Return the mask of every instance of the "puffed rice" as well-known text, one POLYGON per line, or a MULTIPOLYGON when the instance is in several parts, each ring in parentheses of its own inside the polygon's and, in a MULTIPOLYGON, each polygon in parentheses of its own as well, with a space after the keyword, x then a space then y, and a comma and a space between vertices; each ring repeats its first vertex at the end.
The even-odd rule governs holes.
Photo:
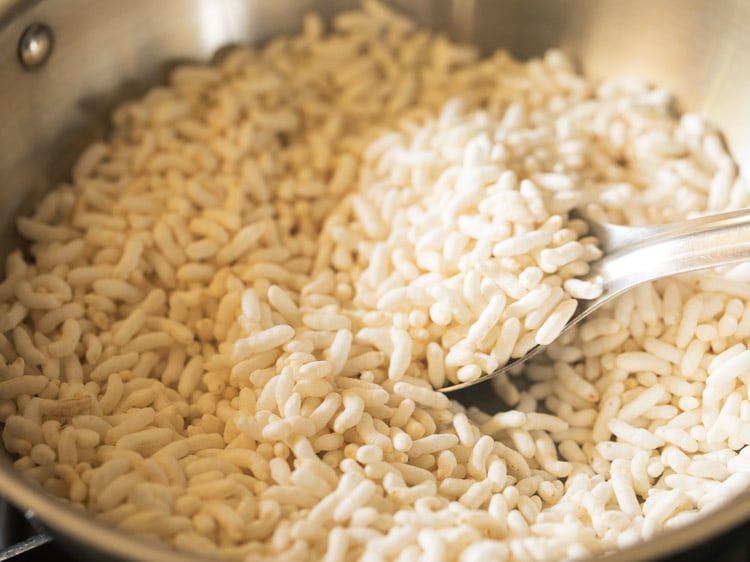
POLYGON ((667 93, 636 80, 589 81, 577 76, 559 51, 520 63, 502 51, 481 60, 474 49, 416 29, 410 21, 377 2, 365 1, 361 11, 338 14, 328 35, 318 17, 307 15, 300 36, 274 39, 261 49, 234 49, 211 66, 188 65, 175 68, 168 84, 114 110, 112 138, 90 145, 72 171, 72 185, 53 190, 17 228, 31 243, 32 263, 11 252, 0 288, 0 407, 4 443, 22 474, 124 531, 154 535, 176 547, 230 559, 401 560, 563 559, 620 547, 691 520, 750 486, 750 406, 747 401, 750 314, 747 264, 651 283, 623 296, 559 338, 579 298, 595 298, 601 287, 576 280, 601 253, 581 222, 567 219, 569 209, 588 202, 592 216, 623 224, 664 223, 698 213, 748 205, 747 191, 716 130, 692 113, 675 119, 667 93), (494 378, 491 387, 508 410, 490 415, 451 401, 437 388, 477 378, 536 346, 557 341, 520 376, 516 371, 494 378))

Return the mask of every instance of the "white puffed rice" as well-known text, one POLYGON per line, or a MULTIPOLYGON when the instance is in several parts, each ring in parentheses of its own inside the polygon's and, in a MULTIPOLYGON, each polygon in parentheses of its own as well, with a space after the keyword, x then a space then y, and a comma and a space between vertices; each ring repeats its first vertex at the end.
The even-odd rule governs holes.
POLYGON ((622 224, 664 223, 699 213, 748 205, 748 193, 717 132, 695 115, 672 116, 669 95, 636 80, 586 81, 557 50, 522 64, 501 51, 481 61, 474 49, 416 29, 408 19, 371 0, 359 11, 339 14, 327 36, 320 19, 310 14, 297 37, 275 39, 259 50, 234 49, 213 66, 181 66, 172 73, 170 83, 116 109, 112 139, 95 143, 80 156, 69 185, 54 190, 18 226, 36 260, 28 265, 17 251, 9 254, 0 291, 0 408, 4 443, 22 474, 125 531, 156 536, 176 547, 230 559, 405 560, 563 559, 624 546, 693 519, 750 486, 749 294, 747 264, 652 283, 624 295, 558 340, 524 372, 500 375, 491 385, 509 410, 490 415, 453 403, 436 388, 478 377, 537 345, 555 340, 580 298, 593 298, 601 288, 576 279, 600 253, 581 222, 566 219, 571 207, 589 202, 591 215, 622 224))

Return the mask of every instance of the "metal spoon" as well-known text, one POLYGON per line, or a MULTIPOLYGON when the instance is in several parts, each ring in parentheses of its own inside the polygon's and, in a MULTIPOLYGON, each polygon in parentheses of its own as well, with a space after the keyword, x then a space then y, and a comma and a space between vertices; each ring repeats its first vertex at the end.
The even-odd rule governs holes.
MULTIPOLYGON (((750 258, 750 208, 706 216, 671 224, 645 227, 632 227, 596 222, 578 208, 571 212, 572 217, 584 220, 588 223, 590 233, 598 238, 604 255, 598 260, 591 263, 589 273, 580 279, 590 281, 600 278, 604 287, 601 296, 588 300, 580 300, 576 310, 563 331, 578 323, 604 304, 632 287, 650 281, 682 273, 735 263, 750 258)), ((441 392, 450 392, 468 387, 492 378, 521 364, 543 350, 545 346, 536 346, 522 357, 513 360, 477 380, 441 388, 441 392)))

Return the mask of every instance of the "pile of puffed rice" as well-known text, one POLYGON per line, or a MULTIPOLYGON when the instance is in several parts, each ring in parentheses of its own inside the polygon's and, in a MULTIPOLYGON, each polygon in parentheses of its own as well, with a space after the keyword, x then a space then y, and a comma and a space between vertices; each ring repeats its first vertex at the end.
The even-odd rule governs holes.
POLYGON ((557 51, 521 64, 502 51, 481 59, 476 50, 423 30, 378 3, 365 1, 362 11, 340 13, 327 35, 315 14, 306 18, 300 35, 273 40, 260 49, 234 49, 212 66, 183 66, 173 71, 168 84, 116 109, 111 139, 90 145, 72 171, 72 181, 51 191, 18 229, 30 243, 30 260, 12 252, 0 290, 0 415, 3 441, 23 475, 125 531, 156 537, 178 548, 234 560, 410 561, 558 560, 624 546, 692 520, 750 485, 750 305, 750 263, 648 284, 626 294, 560 339, 527 369, 492 381, 504 409, 493 416, 452 402, 436 388, 473 379, 557 336, 579 299, 597 296, 600 286, 576 280, 601 253, 581 221, 569 220, 568 211, 581 204, 608 221, 641 226, 750 204, 749 193, 717 132, 695 115, 673 116, 668 93, 634 80, 587 81, 557 51))

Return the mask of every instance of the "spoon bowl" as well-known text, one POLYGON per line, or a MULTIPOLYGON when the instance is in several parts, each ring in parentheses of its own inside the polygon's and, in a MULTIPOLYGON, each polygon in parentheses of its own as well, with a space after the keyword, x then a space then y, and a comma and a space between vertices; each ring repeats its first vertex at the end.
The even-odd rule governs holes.
MULTIPOLYGON (((583 220, 588 224, 589 232, 599 240, 602 257, 590 264, 589 273, 579 278, 584 281, 600 281, 602 286, 601 296, 591 299, 579 299, 576 310, 566 325, 561 334, 580 322, 606 303, 637 285, 678 274, 736 263, 750 258, 750 208, 693 218, 671 224, 648 226, 627 226, 604 223, 593 219, 583 209, 574 209, 570 214, 572 218, 583 220)), ((469 387, 497 376, 522 364, 547 347, 538 344, 521 357, 514 359, 476 380, 443 387, 441 391, 447 393, 469 387)), ((750 297, 750 287, 745 290, 750 297)))

